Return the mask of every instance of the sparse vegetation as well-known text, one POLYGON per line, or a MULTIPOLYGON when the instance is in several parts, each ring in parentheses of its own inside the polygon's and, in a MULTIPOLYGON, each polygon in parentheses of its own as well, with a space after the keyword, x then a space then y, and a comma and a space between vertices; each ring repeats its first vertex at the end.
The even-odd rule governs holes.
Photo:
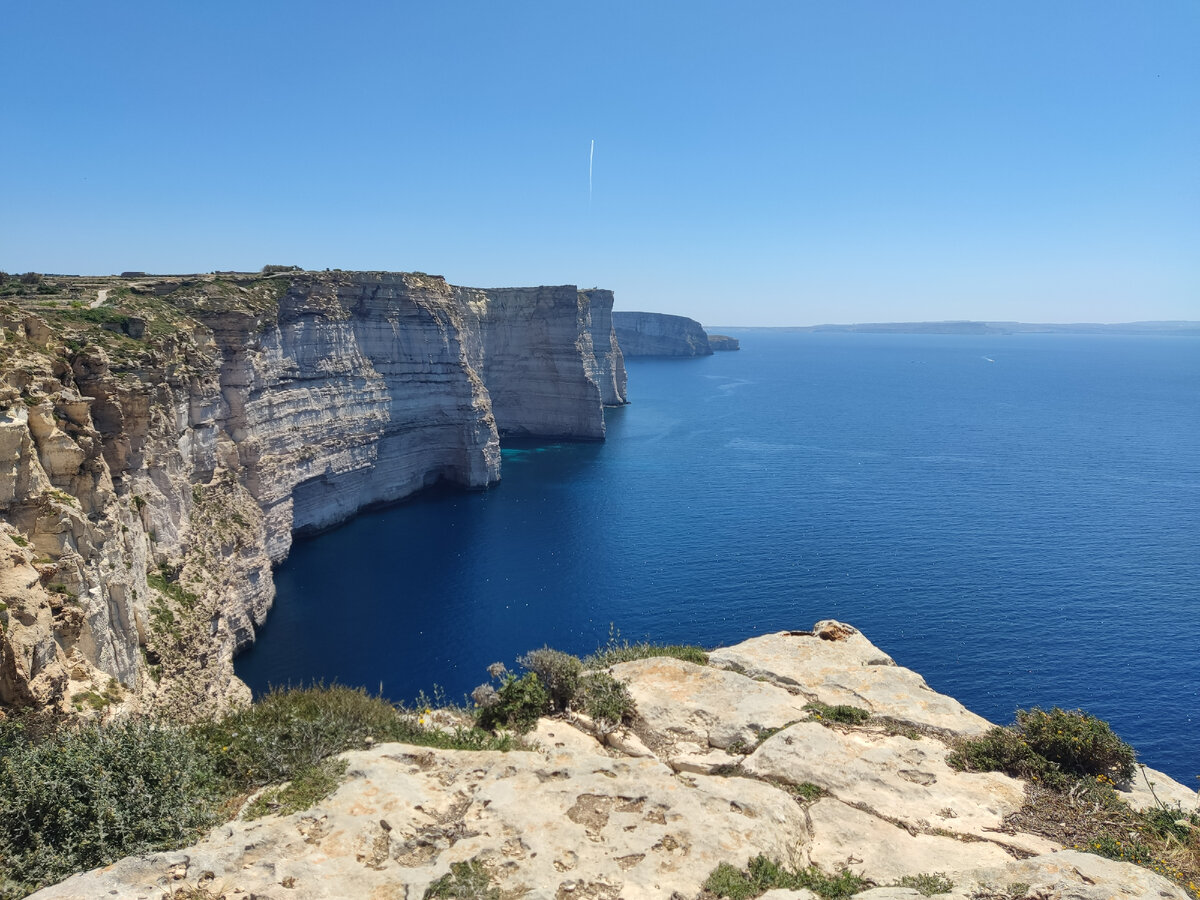
POLYGON ((423 895, 423 900, 433 900, 433 898, 457 898, 457 900, 498 900, 501 896, 499 889, 493 886, 486 870, 478 859, 450 864, 450 872, 433 882, 423 895))
MULTIPOLYGON (((1025 806, 1006 821, 1022 830, 1050 838, 1077 849, 1140 865, 1182 884, 1192 895, 1200 898, 1200 815, 1163 804, 1144 813, 1133 810, 1115 792, 1114 785, 1130 779, 1136 770, 1135 751, 1115 734, 1107 723, 1080 710, 1069 711, 1056 708, 1049 711, 1035 709, 1018 711, 1013 726, 992 729, 980 737, 960 739, 947 761, 954 767, 970 771, 999 771, 1028 780, 1025 806)), ((1002 897, 1004 891, 989 896, 1002 897)))
POLYGON ((584 668, 589 669, 607 668, 618 663, 661 656, 675 658, 701 665, 708 665, 708 654, 702 648, 692 645, 664 645, 644 641, 631 643, 621 638, 620 632, 614 626, 610 626, 609 638, 606 644, 582 660, 584 668))
POLYGON ((1014 726, 994 728, 981 737, 960 740, 948 761, 956 768, 979 771, 1003 771, 1015 777, 1036 778, 1046 783, 1063 784, 1063 776, 1101 776, 1118 781, 1127 781, 1135 773, 1136 757, 1133 749, 1116 735, 1107 723, 1080 710, 1068 711, 1056 708, 1048 711, 1035 708, 1030 710, 1018 710, 1014 726))
POLYGON ((579 694, 576 699, 577 704, 604 730, 611 730, 632 718, 636 707, 626 685, 606 672, 592 672, 583 677, 579 694))
POLYGON ((856 726, 865 724, 871 717, 871 713, 867 710, 849 705, 830 705, 818 702, 813 702, 805 705, 805 709, 811 712, 812 718, 826 725, 837 724, 856 726))
POLYGON ((726 862, 721 864, 708 876, 703 888, 711 896, 736 900, 749 900, 773 889, 810 890, 826 900, 842 900, 866 889, 871 884, 860 876, 846 869, 832 875, 823 872, 815 866, 799 870, 789 870, 762 854, 749 861, 746 870, 740 870, 726 862))
POLYGON ((546 647, 529 652, 518 658, 518 663, 527 670, 536 674, 548 692, 553 710, 557 712, 566 710, 579 691, 584 667, 578 657, 546 647))
POLYGON ((896 886, 911 888, 916 890, 925 897, 931 897, 938 894, 948 893, 954 889, 954 882, 947 878, 944 872, 935 872, 933 873, 922 873, 903 876, 896 882, 896 886))
POLYGON ((635 705, 626 685, 605 671, 585 671, 586 662, 561 651, 543 647, 518 657, 518 663, 528 671, 519 678, 499 662, 489 667, 489 674, 499 687, 484 683, 472 693, 480 727, 490 729, 504 727, 523 732, 533 729, 538 718, 551 713, 575 710, 589 715, 601 730, 609 731, 630 720, 635 712, 635 705))

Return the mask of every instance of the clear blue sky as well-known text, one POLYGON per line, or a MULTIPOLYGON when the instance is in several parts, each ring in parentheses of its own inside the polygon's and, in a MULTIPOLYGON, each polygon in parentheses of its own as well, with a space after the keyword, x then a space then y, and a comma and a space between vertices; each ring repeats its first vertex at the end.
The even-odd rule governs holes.
POLYGON ((276 263, 318 268, 422 270, 474 287, 567 282, 613 288, 620 307, 687 314, 709 324, 794 324, 960 318, 1041 321, 1200 319, 1200 8, 1198 0, 1110 0, 673 2, 223 2, 0 2, 5 40, 0 65, 0 270, 79 273, 208 271, 276 263), (595 140, 591 200, 588 147, 595 140))

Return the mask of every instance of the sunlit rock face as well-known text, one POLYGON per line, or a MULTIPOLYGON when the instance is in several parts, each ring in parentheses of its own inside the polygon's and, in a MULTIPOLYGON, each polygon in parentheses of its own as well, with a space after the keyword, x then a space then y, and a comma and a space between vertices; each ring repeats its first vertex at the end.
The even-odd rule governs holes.
POLYGON ((613 315, 613 326, 620 348, 626 357, 653 356, 669 356, 690 357, 711 355, 713 351, 709 343, 708 336, 699 323, 687 317, 655 313, 615 311, 613 315))
MULTIPOLYGON (((960 772, 946 762, 958 738, 991 726, 893 661, 850 625, 826 619, 809 629, 767 635, 710 653, 707 665, 661 657, 624 662, 609 668, 636 701, 636 713, 627 725, 603 727, 579 712, 538 720, 528 749, 510 752, 449 750, 390 743, 345 753, 346 775, 338 789, 306 811, 220 825, 192 847, 124 859, 33 895, 38 900, 90 900, 95 897, 153 897, 209 890, 213 896, 420 897, 440 894, 468 862, 496 896, 646 900, 711 896, 710 876, 722 865, 740 869, 760 854, 794 870, 814 864, 830 875, 846 868, 866 880, 867 900, 919 900, 919 891, 898 884, 937 882, 937 896, 957 900, 991 897, 1091 900, 1188 900, 1185 889, 1148 869, 1067 848, 1041 834, 1025 832, 1008 817, 1025 805, 1027 783, 996 772, 960 772), (809 703, 846 703, 873 714, 854 725, 825 720, 809 703)), ((1158 772, 1144 775, 1180 811, 1196 808, 1197 794, 1158 772)), ((464 722, 462 712, 442 710, 428 717, 447 731, 464 722)), ((763 896, 812 900, 814 893, 777 890, 763 896)))
POLYGON ((592 379, 600 389, 602 402, 607 406, 621 405, 627 402, 627 379, 623 354, 613 328, 613 310, 614 296, 612 291, 595 288, 579 291, 590 313, 590 335, 595 363, 592 370, 592 379))
POLYGON ((70 696, 103 695, 102 713, 157 705, 197 714, 249 696, 233 673, 232 658, 265 619, 275 594, 270 569, 288 554, 293 534, 331 527, 370 505, 395 501, 439 481, 482 490, 500 479, 500 435, 602 440, 605 402, 623 402, 624 371, 609 319, 613 294, 568 286, 485 290, 452 286, 439 276, 378 272, 292 273, 272 277, 236 275, 93 279, 78 287, 106 317, 104 328, 82 322, 66 341, 41 316, 14 308, 0 309, 0 524, 7 534, 0 569, 5 596, 0 633, 0 704, 71 708, 70 696))

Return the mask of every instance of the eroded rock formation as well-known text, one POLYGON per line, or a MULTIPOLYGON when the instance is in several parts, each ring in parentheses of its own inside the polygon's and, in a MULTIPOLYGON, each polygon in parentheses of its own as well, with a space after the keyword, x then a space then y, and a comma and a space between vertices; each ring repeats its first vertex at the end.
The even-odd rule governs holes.
POLYGON ((508 434, 600 441, 604 435, 603 404, 624 402, 624 366, 611 329, 612 293, 569 286, 488 290, 454 287, 438 276, 398 273, 288 273, 267 277, 245 275, 55 280, 60 297, 34 293, 0 307, 0 678, 0 705, 53 706, 87 712, 158 704, 198 714, 248 695, 232 672, 232 657, 263 621, 273 599, 271 567, 286 556, 295 532, 330 527, 369 505, 397 500, 437 481, 484 489, 500 477, 499 438, 508 434))
MULTIPOLYGON (((917 890, 896 886, 901 879, 938 874, 953 886, 937 895, 951 899, 1187 900, 1187 891, 1148 869, 1071 849, 1041 834, 1024 831, 1010 818, 1028 803, 1027 783, 999 773, 959 772, 946 764, 952 740, 990 727, 952 698, 931 691, 918 674, 899 666, 852 627, 825 620, 809 631, 768 635, 711 654, 708 667, 662 657, 613 666, 637 701, 638 713, 630 731, 600 732, 584 717, 540 720, 531 752, 466 752, 390 744, 348 753, 346 782, 315 808, 288 816, 231 822, 185 850, 130 858, 36 893, 37 900, 168 896, 179 890, 209 897, 284 896, 300 898, 420 897, 458 863, 475 862, 500 896, 539 898, 698 898, 708 877, 721 862, 740 868, 760 853, 792 869, 815 864, 829 874, 845 868, 867 880, 864 900, 918 900, 917 890), (807 703, 852 703, 872 716, 854 727, 822 720, 807 703)), ((1184 812, 1196 808, 1196 793, 1148 769, 1138 779, 1154 781, 1158 801, 1145 789, 1124 791, 1126 802, 1140 809, 1160 801, 1184 812)), ((781 891, 767 897, 813 900, 814 894, 781 891)))
POLYGON ((690 357, 711 355, 713 351, 710 346, 708 336, 699 323, 687 317, 655 313, 617 311, 612 314, 615 334, 622 351, 626 357, 657 356, 690 357))

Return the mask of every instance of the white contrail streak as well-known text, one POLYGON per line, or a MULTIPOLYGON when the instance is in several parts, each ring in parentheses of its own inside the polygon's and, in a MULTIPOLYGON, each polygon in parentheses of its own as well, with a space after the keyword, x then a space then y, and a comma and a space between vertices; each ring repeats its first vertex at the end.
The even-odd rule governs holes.
POLYGON ((590 208, 592 197, 592 176, 594 153, 594 139, 592 139, 589 155, 589 206, 590 208))

